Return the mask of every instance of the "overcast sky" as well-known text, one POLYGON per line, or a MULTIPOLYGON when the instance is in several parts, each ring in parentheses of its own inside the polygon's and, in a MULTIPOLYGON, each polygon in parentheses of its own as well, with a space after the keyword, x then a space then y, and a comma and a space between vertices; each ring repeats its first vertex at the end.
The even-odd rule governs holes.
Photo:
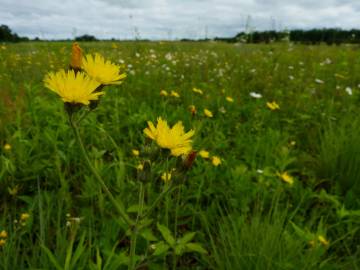
POLYGON ((112 38, 131 39, 135 37, 155 39, 194 38, 199 38, 220 36, 227 37, 233 36, 237 33, 245 30, 246 25, 250 25, 252 29, 260 30, 271 29, 283 29, 325 27, 360 28, 360 0, 201 0, 60 0, 0 0, 0 24, 6 24, 15 32, 22 36, 35 37, 50 39, 72 38, 84 34, 92 34, 99 38, 112 38))

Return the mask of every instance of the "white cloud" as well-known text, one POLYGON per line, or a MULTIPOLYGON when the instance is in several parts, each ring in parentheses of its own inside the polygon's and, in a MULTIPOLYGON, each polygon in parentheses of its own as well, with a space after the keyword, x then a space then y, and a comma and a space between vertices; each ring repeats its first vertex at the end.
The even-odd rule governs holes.
POLYGON ((100 38, 134 38, 136 30, 142 38, 203 38, 207 32, 208 37, 221 36, 233 36, 240 31, 244 30, 248 16, 251 15, 251 27, 260 30, 275 28, 298 28, 329 27, 360 28, 360 2, 356 0, 324 0, 320 1, 306 0, 293 1, 283 0, 131 0, 64 0, 60 1, 34 0, 0 0, 0 23, 9 25, 11 29, 23 36, 49 38, 70 38, 75 35, 92 34, 100 38))

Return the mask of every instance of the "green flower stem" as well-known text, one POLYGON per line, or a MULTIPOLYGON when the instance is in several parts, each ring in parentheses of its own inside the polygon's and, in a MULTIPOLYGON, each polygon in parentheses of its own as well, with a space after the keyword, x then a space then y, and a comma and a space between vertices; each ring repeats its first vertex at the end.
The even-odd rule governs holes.
POLYGON ((110 191, 106 185, 102 178, 98 173, 96 169, 94 168, 92 164, 85 148, 82 140, 77 126, 72 119, 71 115, 69 118, 70 122, 70 124, 74 132, 76 138, 80 146, 82 154, 85 159, 88 166, 90 170, 96 179, 100 184, 112 203, 122 218, 127 224, 130 228, 134 223, 126 213, 122 206, 119 204, 110 191))

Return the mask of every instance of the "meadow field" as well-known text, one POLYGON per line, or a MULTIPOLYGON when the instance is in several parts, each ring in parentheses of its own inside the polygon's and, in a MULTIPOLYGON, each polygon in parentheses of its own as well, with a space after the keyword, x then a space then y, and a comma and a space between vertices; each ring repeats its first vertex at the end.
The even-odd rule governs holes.
POLYGON ((31 42, 0 45, 0 182, 1 186, 0 247, 0 269, 233 269, 360 269, 360 45, 316 46, 281 43, 259 45, 206 42, 80 42, 83 55, 98 53, 119 67, 126 76, 121 83, 106 86, 100 99, 89 106, 67 104, 43 82, 48 73, 70 68, 72 42, 31 42), (166 145, 182 141, 176 150, 166 145))

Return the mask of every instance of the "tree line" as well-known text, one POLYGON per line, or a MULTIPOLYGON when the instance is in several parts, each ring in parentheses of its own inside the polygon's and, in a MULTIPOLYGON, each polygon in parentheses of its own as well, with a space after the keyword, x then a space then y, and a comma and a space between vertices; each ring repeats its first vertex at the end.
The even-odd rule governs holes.
MULTIPOLYGON (((217 37, 213 40, 234 43, 238 42, 249 43, 267 43, 289 41, 297 43, 312 44, 316 44, 325 43, 329 45, 347 43, 360 43, 360 29, 345 30, 338 28, 325 28, 321 29, 300 30, 280 31, 263 31, 241 32, 235 36, 230 38, 217 37)), ((26 37, 21 37, 14 33, 12 31, 7 25, 0 25, 0 42, 12 42, 29 41, 30 39, 26 37)), ((75 38, 76 41, 95 41, 99 40, 95 36, 86 34, 75 38)), ((195 40, 183 39, 180 41, 193 41, 195 40)), ((211 39, 196 40, 199 41, 206 41, 211 39)), ((40 40, 38 37, 33 40, 40 40)))

